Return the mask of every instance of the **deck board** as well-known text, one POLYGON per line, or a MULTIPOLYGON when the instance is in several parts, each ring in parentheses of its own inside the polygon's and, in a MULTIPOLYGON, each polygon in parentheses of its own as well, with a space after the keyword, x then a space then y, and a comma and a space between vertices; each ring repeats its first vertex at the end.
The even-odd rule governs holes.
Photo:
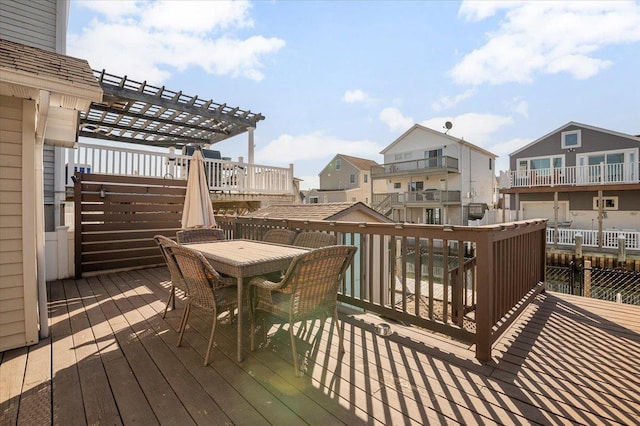
POLYGON ((176 346, 178 325, 185 305, 181 296, 177 297, 176 310, 161 318, 168 290, 166 268, 150 268, 49 283, 51 337, 34 346, 0 353, 0 423, 57 424, 369 424, 640 424, 640 307, 550 293, 539 295, 496 343, 489 363, 476 361, 473 347, 421 329, 391 323, 393 333, 384 339, 373 332, 375 323, 386 321, 374 315, 356 312, 340 314, 347 353, 338 353, 338 336, 331 320, 307 322, 306 327, 296 326, 296 345, 308 368, 301 379, 293 373, 288 328, 272 325, 268 342, 262 342, 262 332, 256 338, 261 347, 251 353, 247 335, 243 343, 245 360, 241 364, 235 363, 236 325, 221 319, 209 367, 202 366, 211 325, 210 318, 194 309, 181 347, 176 346))

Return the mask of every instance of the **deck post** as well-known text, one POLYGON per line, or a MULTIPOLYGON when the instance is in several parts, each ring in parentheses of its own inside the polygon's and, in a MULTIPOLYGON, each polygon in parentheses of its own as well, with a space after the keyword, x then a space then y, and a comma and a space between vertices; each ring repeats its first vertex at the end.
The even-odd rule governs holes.
POLYGON ((477 277, 478 285, 477 300, 476 323, 476 358, 481 361, 485 362, 491 360, 492 324, 492 316, 494 301, 494 255, 492 243, 493 230, 490 232, 483 232, 477 242, 477 277))

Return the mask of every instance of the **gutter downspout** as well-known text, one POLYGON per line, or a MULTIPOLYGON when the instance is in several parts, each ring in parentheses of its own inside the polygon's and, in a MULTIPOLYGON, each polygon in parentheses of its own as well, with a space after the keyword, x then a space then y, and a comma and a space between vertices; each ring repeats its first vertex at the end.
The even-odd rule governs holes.
POLYGON ((34 172, 36 176, 35 184, 36 216, 36 242, 37 276, 38 303, 40 330, 40 338, 45 338, 49 336, 46 282, 46 260, 44 223, 43 174, 44 169, 43 162, 43 149, 46 126, 50 103, 50 92, 41 90, 39 98, 35 137, 35 168, 34 172))

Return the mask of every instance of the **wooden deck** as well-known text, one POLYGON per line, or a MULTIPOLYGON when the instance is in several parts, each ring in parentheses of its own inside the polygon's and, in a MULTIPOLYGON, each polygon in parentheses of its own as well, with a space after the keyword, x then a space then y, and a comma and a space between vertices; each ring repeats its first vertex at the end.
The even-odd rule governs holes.
POLYGON ((218 331, 211 366, 202 366, 209 330, 209 319, 194 314, 181 348, 175 346, 182 305, 162 319, 168 273, 165 268, 154 268, 52 283, 49 287, 51 337, 34 346, 0 353, 0 425, 8 424, 215 424, 463 424, 640 424, 640 307, 550 293, 540 295, 496 345, 491 363, 483 364, 475 360, 472 348, 418 329, 392 324, 393 334, 385 339, 374 334, 372 324, 382 320, 369 314, 343 313, 346 353, 340 357, 337 350, 337 334, 328 320, 323 330, 317 322, 299 330, 299 353, 306 351, 306 376, 294 377, 287 331, 274 326, 269 344, 246 356, 241 366, 235 362, 235 324, 223 324, 218 331))

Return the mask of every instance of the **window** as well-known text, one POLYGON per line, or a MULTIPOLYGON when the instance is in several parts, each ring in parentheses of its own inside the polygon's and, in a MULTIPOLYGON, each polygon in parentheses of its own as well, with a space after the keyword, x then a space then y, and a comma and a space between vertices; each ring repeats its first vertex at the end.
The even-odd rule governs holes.
POLYGON ((309 203, 312 204, 318 204, 319 202, 319 200, 317 196, 313 196, 309 197, 309 203))
POLYGON ((355 174, 350 174, 350 183, 354 183, 356 182, 356 178, 355 174))
POLYGON ((558 156, 542 157, 518 159, 518 167, 519 177, 526 177, 529 171, 536 171, 537 176, 552 175, 552 171, 556 171, 556 173, 561 172, 564 166, 564 155, 558 156))
POLYGON ((395 182, 393 187, 395 188, 393 189, 400 189, 401 187, 401 183, 399 182, 395 182))
POLYGON ((403 158, 403 154, 395 154, 394 156, 394 160, 397 161, 401 161, 403 158))
POLYGON ((418 181, 416 182, 410 182, 408 186, 408 190, 411 191, 422 191, 424 188, 424 182, 422 181, 418 181))
MULTIPOLYGON (((603 203, 603 210, 618 210, 618 198, 619 197, 616 196, 612 197, 602 197, 603 203)), ((593 197, 593 210, 598 210, 599 208, 598 197, 593 197)))
POLYGON ((635 179, 634 161, 636 157, 637 149, 630 149, 628 150, 594 152, 587 154, 582 154, 577 156, 577 181, 584 183, 604 183, 623 182, 635 179))
POLYGON ((573 149, 581 146, 581 130, 575 130, 573 131, 561 132, 561 145, 562 149, 573 149))
POLYGON ((356 197, 352 197, 351 200, 352 202, 356 202, 356 200, 357 202, 356 197))
POLYGON ((489 158, 489 170, 492 170, 492 158, 489 158))
POLYGON ((364 179, 363 177, 364 183, 366 183, 368 182, 368 174, 364 174, 364 179))
POLYGON ((341 159, 336 159, 335 164, 335 168, 336 170, 340 170, 341 168, 341 159))
POLYGON ((441 148, 439 149, 430 150, 424 152, 424 158, 427 159, 425 166, 434 168, 442 166, 442 158, 443 152, 441 148))

